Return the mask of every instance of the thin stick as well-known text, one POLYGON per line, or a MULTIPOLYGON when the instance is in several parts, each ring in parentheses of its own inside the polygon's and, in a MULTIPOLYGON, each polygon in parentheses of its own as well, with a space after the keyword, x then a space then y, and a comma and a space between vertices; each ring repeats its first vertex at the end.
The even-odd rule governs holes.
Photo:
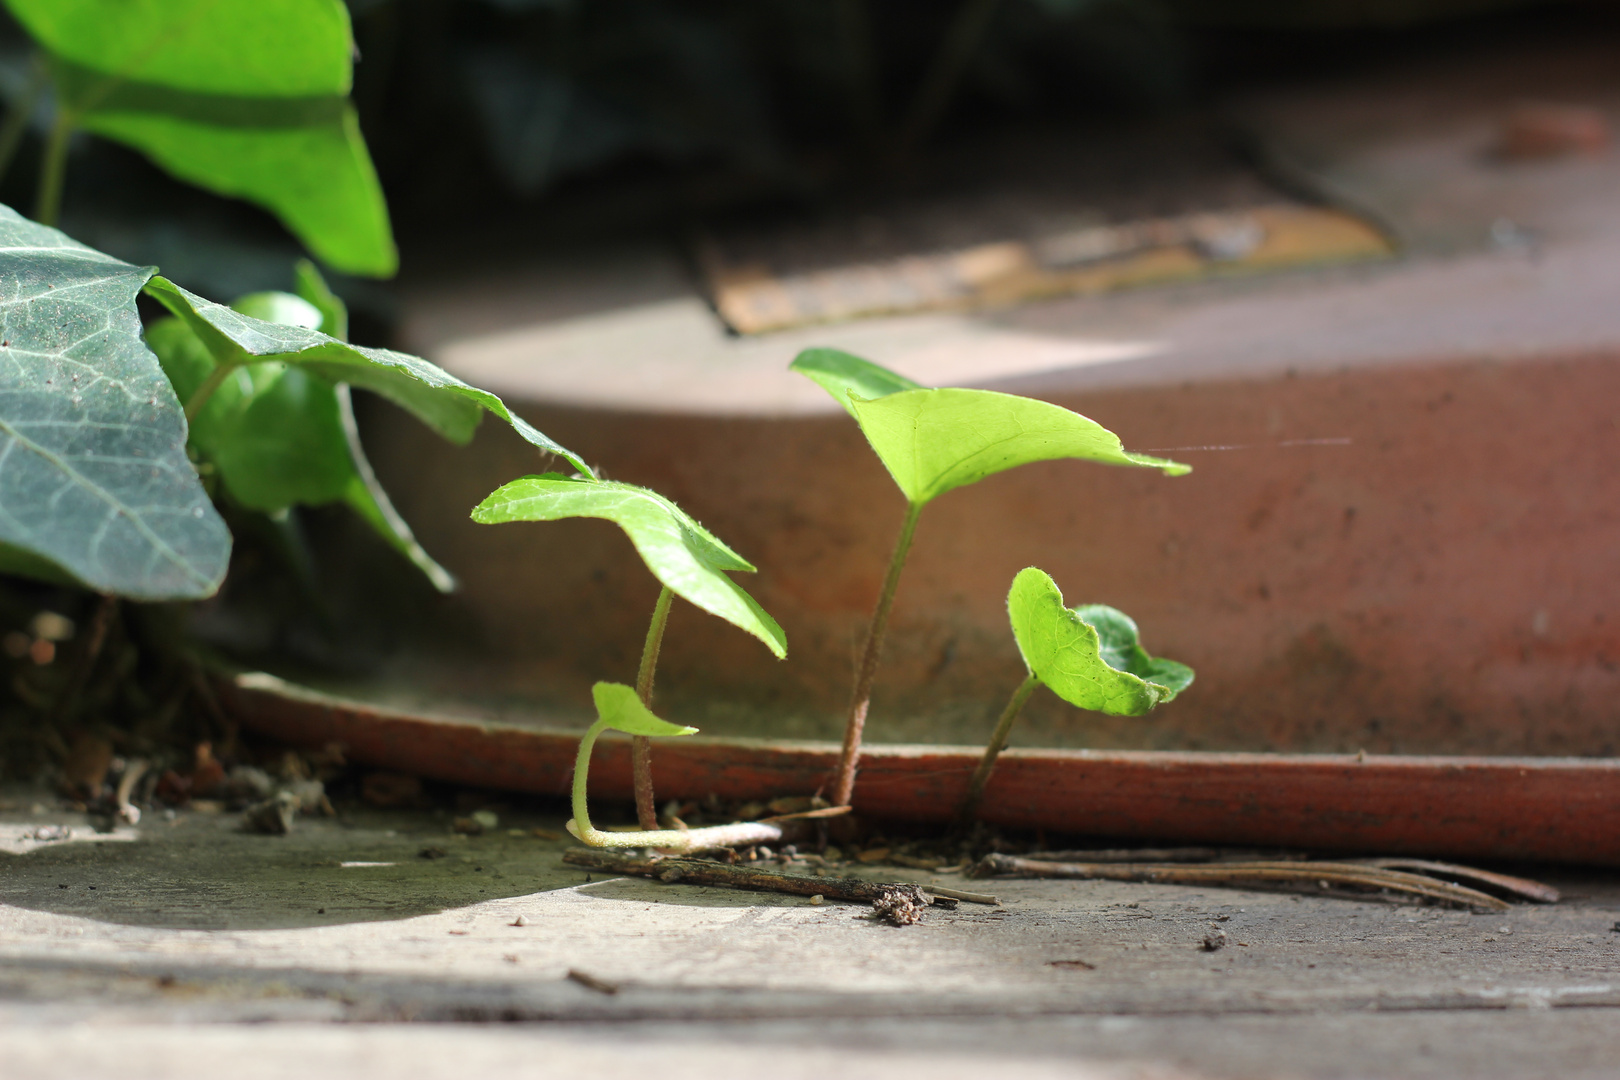
POLYGON ((1198 864, 1060 863, 1031 860, 993 853, 984 857, 972 872, 974 877, 1002 876, 1038 878, 1096 879, 1167 884, 1249 887, 1286 884, 1307 885, 1320 882, 1396 892, 1488 911, 1510 910, 1508 903, 1479 891, 1414 874, 1344 862, 1273 862, 1265 861, 1198 864))
POLYGON ((934 885, 923 885, 923 889, 930 894, 956 900, 993 906, 999 906, 1001 902, 998 898, 992 895, 956 889, 934 885))
POLYGON ((235 365, 217 364, 193 393, 186 403, 184 413, 188 424, 193 421, 202 408, 235 369, 235 365))
POLYGON ((1006 747, 1012 726, 1032 693, 1039 684, 1039 679, 1031 672, 1013 694, 1006 705, 983 755, 971 779, 968 791, 959 813, 959 821, 964 825, 969 825, 976 819, 986 784, 999 754, 1006 747))
POLYGON ((1000 0, 963 0, 948 28, 944 39, 913 101, 897 144, 896 157, 903 158, 923 143, 942 117, 998 6, 1000 0))
POLYGON ((7 116, 4 126, 0 128, 0 178, 8 171, 27 129, 28 123, 46 83, 48 75, 46 64, 42 56, 36 54, 33 61, 33 69, 23 94, 7 116))
POLYGON ((856 878, 816 878, 701 860, 672 857, 639 857, 586 849, 569 849, 562 854, 565 863, 609 872, 656 879, 663 882, 758 890, 870 904, 898 923, 916 922, 921 910, 931 903, 924 887, 908 883, 879 883, 856 878), (897 916, 891 912, 898 903, 904 913, 897 916))
POLYGON ((65 179, 66 155, 75 126, 74 115, 59 107, 50 130, 42 159, 39 186, 36 196, 35 220, 44 225, 55 226, 59 216, 65 179))
MULTIPOLYGON (((661 589, 651 618, 638 673, 636 691, 642 704, 650 710, 657 663, 673 595, 671 589, 666 585, 661 589)), ((638 823, 643 830, 657 830, 658 823, 651 769, 651 739, 645 736, 632 736, 632 759, 633 781, 638 823)))
POLYGON ((864 646, 846 726, 832 801, 834 805, 850 805, 852 797, 864 727, 892 604, 913 538, 922 504, 910 503, 894 550, 864 646))

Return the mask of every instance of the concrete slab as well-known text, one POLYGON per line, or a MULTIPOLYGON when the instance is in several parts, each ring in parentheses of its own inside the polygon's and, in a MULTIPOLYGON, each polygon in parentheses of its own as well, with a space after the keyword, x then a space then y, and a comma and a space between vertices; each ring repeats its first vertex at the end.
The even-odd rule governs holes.
MULTIPOLYGON (((457 838, 435 814, 354 809, 334 820, 304 819, 290 837, 244 835, 233 816, 189 813, 142 823, 134 843, 56 843, 0 858, 0 1045, 8 1079, 108 1071, 133 1077, 270 1074, 444 1076, 479 1067, 589 1068, 613 1077, 652 1067, 674 1076, 770 1070, 788 1077, 915 1068, 942 1075, 1215 1076, 1600 1076, 1620 1051, 1620 879, 1565 875, 1566 903, 1493 915, 1264 893, 1102 883, 994 882, 1002 907, 963 906, 902 930, 878 924, 852 906, 625 879, 591 880, 558 860, 561 843, 523 834, 457 838), (1199 943, 1218 924, 1232 944, 1209 953, 1199 943), (571 969, 617 987, 609 994, 567 978, 571 969), (407 1020, 427 1027, 354 1027, 407 1020)), ((86 824, 69 813, 9 811, 10 825, 86 824)), ((557 827, 546 812, 505 812, 502 828, 557 827)), ((867 875, 924 880, 923 872, 884 868, 867 875)))

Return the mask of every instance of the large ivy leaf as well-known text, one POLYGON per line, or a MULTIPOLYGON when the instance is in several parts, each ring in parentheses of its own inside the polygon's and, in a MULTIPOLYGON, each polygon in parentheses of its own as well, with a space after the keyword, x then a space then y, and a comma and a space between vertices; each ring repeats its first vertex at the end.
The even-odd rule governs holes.
POLYGON ((822 348, 802 351, 790 366, 820 384, 854 416, 872 447, 909 501, 920 506, 955 488, 971 484, 990 475, 1036 461, 1074 458, 1115 465, 1159 468, 1169 475, 1182 475, 1192 470, 1180 463, 1125 451, 1119 437, 1085 416, 1043 401, 990 391, 967 389, 930 389, 885 368, 839 350, 822 348))
MULTIPOLYGON (((93 589, 136 599, 169 600, 205 597, 215 592, 227 568, 231 540, 185 453, 186 427, 180 406, 157 360, 143 341, 134 299, 153 272, 106 256, 0 206, 0 542, 53 564, 93 589)), ((7 560, 11 568, 27 570, 26 562, 7 560)))
POLYGON ((1036 568, 1025 568, 1015 578, 1008 597, 1009 616, 1016 641, 1030 671, 1061 698, 1078 707, 1112 715, 1136 716, 1172 699, 1193 681, 1194 670, 1177 662, 1153 657, 1140 647, 1137 625, 1124 613, 1105 605, 1088 605, 1071 609, 1064 606, 1062 594, 1050 576, 1036 568))
POLYGON ((353 46, 347 8, 335 0, 5 0, 16 17, 49 52, 59 106, 75 125, 133 147, 179 178, 217 192, 255 202, 271 210, 321 259, 348 272, 387 276, 398 266, 384 198, 347 94, 351 86, 353 46))
MULTIPOLYGON (((426 553, 380 487, 361 448, 346 387, 334 385, 295 366, 273 361, 236 367, 191 420, 191 443, 216 469, 221 482, 235 502, 271 514, 295 506, 345 502, 425 574, 440 591, 452 591, 455 579, 426 553)), ((217 365, 203 342, 177 317, 155 321, 146 336, 180 395, 190 397, 217 365)), ((295 295, 271 292, 248 295, 235 303, 244 313, 308 328, 341 321, 341 301, 327 297, 336 306, 325 313, 295 295)))
POLYGON ((599 518, 614 522, 626 532, 648 569, 677 595, 759 638, 779 658, 786 655, 786 637, 778 624, 754 599, 727 576, 725 571, 753 572, 755 568, 716 538, 671 501, 650 490, 626 483, 566 478, 554 473, 522 478, 502 486, 472 511, 473 520, 489 524, 522 521, 546 521, 577 517, 599 518))
POLYGON ((624 684, 609 682, 598 682, 593 687, 593 698, 600 720, 607 727, 634 735, 653 737, 671 737, 695 734, 698 729, 674 724, 659 718, 642 703, 633 688, 624 684))
POLYGON ((273 360, 296 366, 333 383, 345 383, 372 390, 402 406, 451 441, 461 445, 469 441, 485 409, 507 421, 523 438, 545 452, 562 457, 584 474, 592 474, 586 462, 511 412, 497 396, 468 385, 424 359, 390 350, 353 346, 311 328, 261 320, 204 299, 160 277, 152 277, 146 291, 160 301, 198 336, 218 364, 236 367, 273 360))

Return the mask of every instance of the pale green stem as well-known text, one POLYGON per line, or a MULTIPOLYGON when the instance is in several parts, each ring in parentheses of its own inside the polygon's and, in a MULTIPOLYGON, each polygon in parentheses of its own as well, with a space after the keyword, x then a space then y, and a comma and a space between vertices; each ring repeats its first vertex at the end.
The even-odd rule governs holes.
POLYGON ((187 401, 184 412, 188 423, 194 420, 197 414, 238 365, 217 364, 187 401))
POLYGON ((1040 682, 1032 672, 1016 690, 1008 702, 989 741, 984 754, 970 782, 969 789, 961 808, 959 818, 964 825, 971 824, 975 819, 982 801, 985 787, 1000 753, 1006 746, 1012 726, 1029 698, 1040 682))
POLYGON ((879 664, 890 611, 923 504, 914 502, 908 505, 906 517, 890 562, 864 647, 846 726, 832 801, 833 806, 850 805, 861 748, 864 726, 879 664))
MULTIPOLYGON (((641 703, 650 710, 656 669, 673 594, 667 585, 662 587, 649 625, 637 678, 636 691, 641 703)), ((651 738, 644 736, 632 736, 632 770, 638 822, 643 830, 657 830, 658 824, 651 768, 651 738)))
POLYGON ((679 851, 696 851, 735 845, 772 842, 782 839, 781 827, 761 822, 752 822, 687 830, 648 830, 625 832, 603 832, 594 828, 589 818, 587 804, 587 782, 591 752, 597 739, 609 726, 605 720, 598 720, 587 731, 581 740, 577 754, 572 789, 572 806, 574 817, 565 825, 569 832, 586 844, 597 847, 637 848, 648 847, 679 851))
POLYGON ((7 172, 21 143, 31 117, 45 86, 48 76, 46 65, 42 57, 36 55, 29 81, 22 95, 10 111, 0 132, 0 179, 7 172))
POLYGON ((71 137, 75 127, 75 119, 72 114, 59 108, 52 125, 43 154, 35 214, 35 220, 44 225, 54 226, 59 218, 65 177, 66 159, 71 137))

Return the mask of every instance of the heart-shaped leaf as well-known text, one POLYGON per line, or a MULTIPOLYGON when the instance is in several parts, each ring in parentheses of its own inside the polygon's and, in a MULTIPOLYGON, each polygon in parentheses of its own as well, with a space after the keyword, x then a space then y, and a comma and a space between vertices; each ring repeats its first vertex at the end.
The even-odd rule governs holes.
POLYGON ((468 385, 424 359, 390 350, 353 346, 310 328, 263 321, 204 299, 160 277, 152 277, 146 290, 186 323, 208 349, 216 363, 233 367, 273 360, 295 365, 332 383, 346 383, 374 391, 404 407, 453 443, 468 443, 485 409, 507 421, 524 439, 545 452, 562 457, 583 473, 591 474, 583 460, 511 412, 497 396, 468 385))
MULTIPOLYGON (((186 427, 181 407, 155 356, 143 341, 134 299, 153 272, 106 256, 0 206, 0 541, 54 565, 92 589, 140 600, 177 600, 211 596, 226 572, 231 540, 185 453, 186 427)), ((27 571, 27 561, 8 560, 9 568, 27 571)))
POLYGON ((858 397, 870 400, 907 390, 925 389, 922 385, 900 374, 844 351, 830 348, 812 348, 801 351, 790 365, 790 370, 800 372, 822 387, 852 415, 856 415, 850 400, 851 393, 858 397))
POLYGON ((1008 597, 1009 615, 1016 642, 1031 672, 1061 698, 1078 707, 1111 715, 1136 716, 1172 699, 1193 681, 1194 670, 1177 662, 1152 657, 1140 646, 1137 626, 1125 613, 1104 605, 1089 605, 1071 609, 1064 607, 1062 594, 1050 576, 1036 568, 1025 568, 1015 578, 1008 597))
MULTIPOLYGON (((222 382, 191 421, 191 444, 216 470, 229 496, 247 508, 274 513, 295 505, 315 506, 344 501, 425 574, 440 591, 452 591, 455 579, 426 553, 380 487, 361 447, 346 386, 336 386, 302 369, 279 362, 264 362, 237 368, 222 382)), ((216 366, 212 355, 186 324, 174 317, 159 320, 147 329, 147 338, 180 395, 189 397, 216 366)), ((246 314, 309 328, 341 317, 341 302, 331 296, 332 314, 324 313, 298 296, 272 292, 241 297, 235 304, 246 314)))
POLYGON ((697 728, 676 725, 658 717, 642 704, 633 688, 625 684, 609 682, 598 682, 593 687, 593 697, 600 721, 607 727, 634 735, 652 737, 667 737, 691 735, 697 732, 697 728))
POLYGON ((1168 475, 1184 475, 1192 470, 1184 464, 1125 451, 1117 435, 1086 417, 1047 402, 990 391, 969 389, 930 389, 885 368, 839 350, 821 348, 803 351, 790 366, 820 384, 854 416, 872 447, 908 500, 918 507, 947 492, 1005 470, 1037 461, 1073 458, 1114 465, 1160 468, 1168 475))
POLYGON ((569 478, 553 473, 513 480, 490 495, 472 511, 472 520, 487 524, 589 517, 612 521, 626 532, 649 571, 676 594, 762 640, 778 658, 786 655, 786 637, 778 624, 751 596, 728 577, 724 571, 754 572, 754 568, 668 499, 648 489, 624 483, 569 478))
POLYGON ((349 99, 354 49, 346 6, 335 0, 5 0, 12 12, 49 54, 59 109, 77 126, 135 148, 172 174, 210 190, 258 203, 275 213, 315 254, 333 266, 352 273, 388 276, 398 266, 385 201, 349 99))
POLYGON ((851 395, 851 409, 871 445, 909 501, 922 505, 949 491, 1021 465, 1044 460, 1074 458, 1107 464, 1160 468, 1168 475, 1184 475, 1191 468, 1179 463, 1124 451, 1119 437, 1085 416, 1046 402, 990 391, 966 389, 929 389, 897 392, 871 401, 851 395))

